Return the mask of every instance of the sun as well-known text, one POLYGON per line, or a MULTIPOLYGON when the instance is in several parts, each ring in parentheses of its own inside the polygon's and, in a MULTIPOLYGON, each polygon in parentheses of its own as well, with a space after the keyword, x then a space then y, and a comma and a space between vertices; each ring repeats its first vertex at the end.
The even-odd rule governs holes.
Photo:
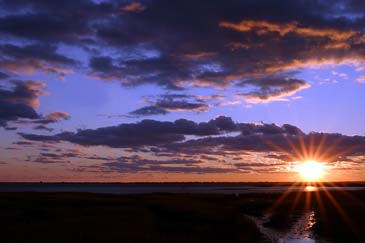
POLYGON ((324 166, 322 163, 315 161, 305 161, 297 167, 297 170, 303 178, 307 181, 314 181, 318 180, 323 176, 324 172, 324 166))

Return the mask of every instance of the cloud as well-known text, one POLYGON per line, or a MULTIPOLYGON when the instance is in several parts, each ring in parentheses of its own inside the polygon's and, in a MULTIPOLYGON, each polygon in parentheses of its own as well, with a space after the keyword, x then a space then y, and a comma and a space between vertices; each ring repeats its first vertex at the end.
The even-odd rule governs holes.
POLYGON ((153 105, 151 106, 146 106, 135 110, 129 113, 130 115, 135 116, 143 116, 160 115, 164 115, 169 113, 168 111, 162 108, 153 105))
POLYGON ((47 152, 41 152, 37 155, 27 156, 26 162, 49 164, 61 163, 62 164, 67 163, 71 163, 72 159, 87 159, 83 153, 79 150, 75 149, 54 149, 53 151, 47 148, 42 150, 47 152))
POLYGON ((159 107, 168 111, 190 111, 205 112, 208 110, 208 106, 206 104, 202 103, 194 103, 183 100, 178 100, 178 101, 171 99, 165 99, 163 100, 158 100, 155 105, 158 107, 159 107))
POLYGON ((20 118, 35 119, 39 118, 39 116, 33 108, 24 104, 19 103, 15 104, 7 102, 0 101, 0 126, 7 126, 7 122, 16 120, 20 118))
POLYGON ((77 64, 77 61, 62 55, 56 53, 57 48, 56 46, 48 45, 33 44, 33 45, 18 46, 11 44, 5 44, 0 46, 0 51, 3 55, 17 59, 28 59, 41 60, 45 61, 59 64, 72 65, 77 64))
POLYGON ((339 134, 319 133, 314 132, 307 134, 289 135, 286 133, 272 133, 272 131, 267 132, 245 135, 232 136, 210 137, 187 141, 181 144, 172 144, 168 146, 167 150, 177 153, 185 153, 194 154, 203 152, 207 153, 214 148, 220 151, 254 152, 265 153, 278 152, 283 153, 290 157, 290 161, 304 161, 309 159, 328 162, 341 161, 341 158, 348 156, 359 156, 365 153, 364 147, 365 141, 365 137, 357 136, 348 136, 339 134))
POLYGON ((15 104, 20 103, 27 105, 31 107, 35 107, 39 106, 39 102, 38 97, 45 93, 41 90, 45 87, 45 83, 41 82, 33 81, 24 81, 26 82, 16 80, 11 82, 12 85, 13 83, 13 88, 9 90, 5 89, 0 89, 0 100, 4 102, 7 102, 15 104))
POLYGON ((32 119, 32 120, 40 118, 40 115, 33 109, 39 105, 38 96, 44 93, 41 89, 45 87, 45 84, 41 82, 29 81, 21 82, 23 81, 11 81, 12 86, 9 90, 4 87, 0 87, 0 126, 6 127, 8 121, 15 121, 21 118, 32 119))
POLYGON ((144 120, 137 123, 121 124, 117 126, 94 129, 80 130, 76 132, 66 132, 53 135, 40 135, 19 133, 22 137, 28 140, 48 142, 47 141, 55 142, 66 141, 85 146, 102 145, 114 148, 126 148, 141 149, 153 152, 179 155, 207 155, 212 154, 223 155, 227 153, 238 153, 243 154, 247 152, 272 153, 282 153, 294 160, 316 159, 320 159, 321 155, 326 161, 334 161, 338 158, 348 156, 358 156, 365 153, 365 137, 357 136, 348 136, 340 134, 311 132, 307 134, 295 126, 288 124, 280 126, 274 124, 234 123, 230 117, 221 116, 206 122, 197 123, 185 119, 181 119, 174 122, 162 122, 150 120, 144 120))
POLYGON ((33 73, 37 71, 42 71, 48 73, 56 73, 62 76, 69 73, 73 72, 72 68, 79 66, 77 61, 57 53, 56 54, 57 48, 55 45, 45 44, 35 44, 22 46, 18 46, 11 44, 4 44, 0 46, 0 52, 2 56, 0 59, 1 69, 5 71, 19 74, 29 74, 33 73))
POLYGON ((146 7, 142 4, 138 2, 133 2, 129 4, 128 4, 124 6, 123 6, 121 10, 124 12, 131 12, 136 13, 144 11, 146 7))
POLYGON ((118 126, 114 126, 96 129, 79 130, 76 133, 72 132, 65 132, 50 136, 29 134, 19 134, 23 137, 30 140, 39 141, 67 141, 78 144, 85 145, 104 145, 112 147, 132 147, 149 146, 183 141, 186 135, 205 136, 212 135, 216 135, 226 131, 231 131, 234 126, 230 119, 219 117, 208 122, 197 123, 184 119, 180 119, 173 122, 165 122, 150 120, 143 120, 137 123, 121 124, 118 126))
POLYGON ((190 173, 204 174, 209 173, 224 173, 237 171, 238 170, 234 167, 210 166, 204 165, 202 160, 192 159, 185 159, 173 158, 166 160, 160 160, 146 159, 137 155, 132 156, 126 156, 120 157, 115 159, 109 158, 110 162, 105 162, 97 166, 93 165, 82 165, 76 170, 86 172, 99 172, 109 173, 113 172, 120 173, 132 173, 147 172, 190 173))
POLYGON ((181 69, 181 66, 190 64, 175 60, 171 57, 157 57, 127 60, 115 60, 110 57, 99 56, 97 57, 92 57, 89 62, 89 66, 91 70, 90 75, 91 77, 95 77, 102 80, 118 80, 123 84, 127 86, 134 86, 148 83, 152 83, 166 87, 167 89, 176 90, 180 90, 185 89, 181 86, 180 81, 191 78, 191 74, 188 73, 181 69))
POLYGON ((197 53, 191 53, 183 54, 182 57, 185 58, 192 59, 196 59, 208 57, 216 55, 218 53, 212 52, 199 52, 197 53))
POLYGON ((129 113, 130 115, 135 116, 140 116, 161 115, 165 115, 171 112, 207 112, 209 109, 209 105, 204 102, 200 97, 192 95, 176 94, 164 94, 166 95, 161 95, 155 100, 147 99, 147 101, 150 105, 140 108, 129 113))
POLYGON ((48 126, 41 124, 42 125, 38 125, 34 127, 33 128, 33 129, 38 130, 44 130, 50 132, 54 131, 53 130, 53 129, 48 127, 48 126))
POLYGON ((144 120, 140 122, 123 124, 116 126, 59 133, 54 135, 42 135, 19 133, 24 139, 45 145, 64 141, 87 147, 92 146, 102 146, 121 149, 125 155, 118 157, 103 156, 81 152, 65 151, 54 148, 48 149, 36 156, 27 157, 29 162, 44 163, 69 163, 75 160, 86 162, 74 170, 81 172, 112 173, 166 172, 177 173, 277 173, 287 172, 298 162, 308 160, 315 160, 324 162, 328 164, 348 166, 352 162, 355 169, 362 165, 365 154, 365 136, 349 136, 340 134, 315 132, 305 133, 295 126, 288 124, 281 125, 260 123, 236 123, 229 117, 220 116, 206 122, 198 123, 184 119, 180 119, 173 122, 165 122, 149 120, 144 120), (87 160, 99 161, 99 164, 87 164, 87 160))
POLYGON ((133 166, 121 163, 106 163, 108 164, 104 164, 104 167, 111 172, 115 172, 124 173, 128 172, 135 173, 143 171, 152 172, 159 172, 182 173, 196 173, 200 174, 215 173, 221 173, 236 172, 238 171, 234 168, 209 167, 195 166, 162 166, 157 163, 156 165, 150 165, 149 167, 145 167, 133 166))
MULTIPOLYGON (((169 22, 159 17, 181 8, 178 3, 169 3, 165 1, 157 1, 149 6, 148 15, 141 14, 127 18, 135 20, 125 27, 125 31, 111 27, 106 31, 104 27, 99 33, 101 38, 119 48, 127 46, 136 46, 131 43, 148 43, 149 47, 159 51, 159 56, 130 61, 117 58, 110 60, 110 68, 99 73, 99 77, 119 80, 124 84, 154 83, 168 88, 206 86, 228 86, 238 81, 254 78, 259 74, 266 76, 272 76, 281 70, 296 70, 311 64, 318 65, 329 63, 346 61, 363 60, 362 56, 357 51, 360 47, 362 35, 360 25, 355 21, 346 18, 341 21, 332 15, 333 7, 322 3, 315 3, 309 6, 300 1, 295 3, 287 1, 280 3, 271 4, 264 2, 253 3, 249 1, 223 3, 225 7, 215 0, 213 4, 216 8, 214 14, 201 16, 204 3, 194 4, 194 8, 189 10, 190 19, 180 23, 173 20, 169 22), (283 9, 286 5, 285 10, 292 9, 301 9, 301 14, 293 15, 283 9), (262 13, 254 16, 247 10, 252 8, 261 9, 262 13), (242 21, 227 21, 231 19, 243 18, 248 18, 242 21), (230 48, 232 43, 246 48, 230 48), (270 12, 271 21, 264 13, 270 12), (227 7, 230 13, 227 17, 227 7), (330 9, 326 14, 325 8, 330 9), (235 33, 232 29, 240 30, 235 33), (158 37, 153 33, 159 33, 158 37)), ((261 90, 260 83, 251 83, 261 90)))
POLYGON ((31 1, 21 0, 14 1, 10 0, 2 0, 1 7, 6 13, 0 17, 0 31, 5 34, 18 37, 25 39, 44 42, 62 43, 77 43, 91 33, 89 21, 104 16, 109 16, 118 10, 109 3, 96 3, 93 1, 79 1, 67 0, 60 2, 55 2, 32 0, 31 1))
POLYGON ((249 86, 260 87, 251 91, 243 93, 236 94, 236 95, 244 97, 247 102, 252 103, 265 103, 280 100, 278 101, 288 100, 285 98, 295 94, 301 90, 311 87, 309 84, 303 80, 293 78, 283 75, 272 75, 258 78, 248 79, 243 81, 238 84, 240 86, 249 86))
POLYGON ((65 112, 51 112, 53 113, 49 113, 49 114, 43 117, 46 119, 48 119, 54 121, 58 121, 64 119, 64 120, 69 118, 69 114, 65 112))
POLYGON ((3 80, 8 78, 10 76, 2 72, 0 72, 0 79, 3 80))
POLYGON ((24 141, 19 141, 12 143, 16 145, 27 146, 29 145, 30 146, 34 144, 34 142, 28 141, 22 140, 24 141))
POLYGON ((351 30, 345 31, 341 31, 335 28, 326 28, 308 27, 300 26, 297 22, 279 23, 274 23, 267 21, 263 20, 259 21, 255 20, 244 20, 238 23, 224 22, 224 21, 219 23, 219 27, 228 28, 238 31, 245 32, 254 32, 259 35, 271 34, 269 32, 275 32, 282 36, 293 33, 294 34, 305 37, 323 37, 328 38, 335 41, 339 41, 348 40, 356 35, 356 32, 351 30))
POLYGON ((64 75, 78 69, 90 76, 105 81, 114 81, 130 87, 145 84, 153 84, 172 90, 180 90, 203 86, 214 88, 231 87, 251 79, 250 88, 240 85, 241 91, 250 102, 268 102, 285 99, 308 85, 301 84, 296 77, 297 71, 304 67, 350 62, 359 63, 364 61, 364 44, 365 36, 362 31, 364 18, 358 14, 364 6, 354 1, 337 0, 335 5, 324 1, 313 1, 309 4, 305 1, 233 1, 225 2, 213 0, 174 2, 165 0, 129 2, 121 1, 104 2, 67 0, 61 3, 31 0, 27 1, 21 0, 13 1, 5 0, 0 3, 4 13, 0 18, 0 33, 28 44, 19 45, 3 43, 1 65, 5 71, 20 73, 31 73, 37 70, 64 75), (65 45, 83 50, 88 63, 87 67, 81 68, 80 62, 62 54, 65 45), (259 81, 265 77, 281 76, 283 71, 287 71, 286 78, 294 82, 277 81, 282 86, 274 88, 266 95, 267 84, 259 81))
POLYGON ((33 129, 38 130, 39 130, 53 131, 53 129, 48 127, 47 125, 49 124, 56 123, 66 120, 70 119, 70 116, 65 112, 52 112, 52 113, 45 115, 38 115, 38 119, 19 119, 14 122, 14 124, 19 125, 27 125, 40 124, 38 125, 33 127, 33 129))
POLYGON ((343 73, 339 72, 333 71, 331 72, 333 76, 335 76, 339 77, 343 79, 348 79, 348 75, 345 73, 343 73))
POLYGON ((54 158, 45 156, 41 156, 39 157, 33 158, 29 157, 24 161, 29 162, 36 163, 47 164, 60 164, 71 163, 71 161, 63 158, 54 158))
POLYGON ((68 113, 66 112, 53 112, 41 117, 43 118, 32 122, 37 123, 46 124, 55 123, 59 122, 63 120, 68 120, 70 117, 68 113))
POLYGON ((356 82, 361 83, 365 83, 365 75, 361 76, 356 79, 356 82))
POLYGON ((51 131, 51 129, 43 125, 54 123, 64 120, 69 119, 69 115, 65 112, 53 112, 45 116, 38 114, 34 109, 40 105, 39 96, 45 94, 44 90, 46 86, 45 82, 27 80, 29 81, 11 80, 7 86, 0 86, 0 126, 5 127, 9 130, 12 128, 7 127, 7 122, 12 121, 16 124, 43 124, 35 127, 36 130, 47 130, 51 131))

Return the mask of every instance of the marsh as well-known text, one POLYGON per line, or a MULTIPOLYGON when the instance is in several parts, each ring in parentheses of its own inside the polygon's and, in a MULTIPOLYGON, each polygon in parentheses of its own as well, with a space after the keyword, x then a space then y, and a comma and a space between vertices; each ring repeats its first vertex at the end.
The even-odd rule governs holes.
POLYGON ((297 237, 289 234, 295 231, 314 241, 347 242, 365 242, 365 234, 363 230, 365 226, 365 190, 357 191, 331 191, 330 196, 324 191, 277 193, 229 194, 152 194, 122 195, 87 193, 47 193, 28 192, 0 193, 0 225, 1 229, 0 241, 5 242, 162 242, 270 242, 270 238, 256 222, 261 220, 261 226, 280 236, 297 237), (302 222, 311 222, 310 228, 307 224, 302 222))

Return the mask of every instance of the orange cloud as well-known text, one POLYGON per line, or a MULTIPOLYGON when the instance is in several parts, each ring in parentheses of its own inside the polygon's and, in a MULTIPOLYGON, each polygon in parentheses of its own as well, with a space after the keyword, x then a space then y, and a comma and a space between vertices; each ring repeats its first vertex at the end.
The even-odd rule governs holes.
POLYGON ((355 57, 349 57, 337 58, 333 57, 312 59, 303 59, 305 60, 298 59, 288 62, 279 61, 276 63, 265 69, 265 71, 270 73, 273 72, 278 72, 282 71, 295 70, 297 69, 306 67, 307 68, 316 68, 327 65, 334 65, 349 64, 358 65, 363 62, 362 58, 354 56, 355 57))
POLYGON ((339 41, 348 40, 353 37, 358 33, 351 30, 346 31, 329 28, 303 27, 296 22, 284 23, 272 23, 267 21, 245 20, 238 23, 227 22, 223 21, 219 23, 219 27, 227 28, 242 32, 254 31, 259 35, 263 35, 272 32, 278 32, 282 36, 283 36, 289 33, 294 33, 301 36, 318 37, 325 37, 330 39, 334 41, 339 41))
POLYGON ((365 75, 361 76, 356 79, 356 82, 361 83, 365 83, 365 75))
POLYGON ((48 114, 43 118, 55 121, 58 121, 63 119, 65 120, 69 118, 69 114, 65 112, 53 112, 48 114))
POLYGON ((192 59, 199 58, 209 57, 215 55, 217 54, 214 52, 199 52, 197 53, 191 53, 182 55, 183 59, 184 58, 192 59))
POLYGON ((128 4, 121 8, 122 11, 125 12, 132 12, 136 13, 144 11, 146 7, 142 4, 138 2, 133 2, 129 4, 128 4))

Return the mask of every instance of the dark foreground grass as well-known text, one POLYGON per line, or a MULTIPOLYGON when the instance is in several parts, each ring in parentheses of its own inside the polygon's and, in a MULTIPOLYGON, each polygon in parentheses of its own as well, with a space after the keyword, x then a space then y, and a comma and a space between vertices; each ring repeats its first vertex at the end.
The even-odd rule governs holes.
POLYGON ((149 195, 127 196, 89 194, 77 193, 7 193, 0 195, 0 213, 1 227, 0 242, 16 241, 53 242, 57 241, 72 242, 201 242, 256 242, 260 240, 260 235, 253 223, 245 218, 238 207, 234 207, 230 202, 233 197, 182 195, 149 195))
POLYGON ((298 197, 294 194, 290 194, 279 204, 274 204, 281 195, 277 194, 244 194, 237 197, 233 195, 200 195, 166 194, 144 195, 117 195, 74 193, 0 193, 0 242, 134 242, 261 242, 265 241, 253 222, 246 218, 247 214, 259 216, 271 210, 272 217, 266 226, 283 231, 291 226, 292 212, 302 211, 309 207, 315 211, 317 216, 317 223, 314 228, 317 235, 336 242, 365 242, 365 191, 356 191, 346 194, 339 192, 331 193, 342 210, 341 214, 329 198, 323 193, 303 193, 298 197), (310 203, 306 203, 309 194, 311 197, 310 203), (319 196, 321 200, 315 200, 315 195, 319 196))

